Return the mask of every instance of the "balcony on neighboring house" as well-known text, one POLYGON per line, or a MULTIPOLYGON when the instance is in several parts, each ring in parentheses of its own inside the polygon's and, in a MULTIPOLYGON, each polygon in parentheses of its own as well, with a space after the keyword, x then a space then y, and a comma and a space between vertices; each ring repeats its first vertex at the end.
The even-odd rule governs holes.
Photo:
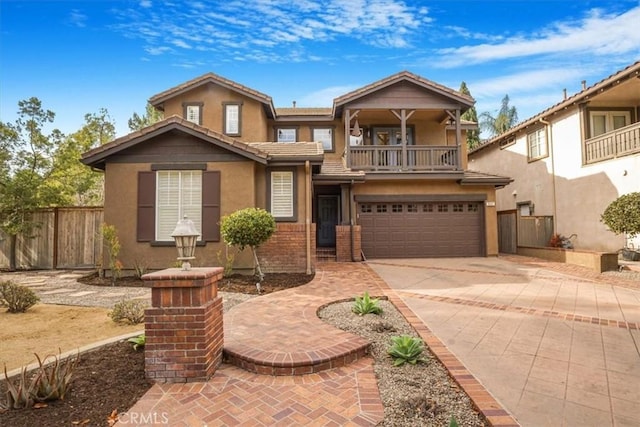
POLYGON ((586 140, 584 144, 585 158, 585 164, 590 164, 640 152, 640 121, 633 124, 608 132, 586 140))

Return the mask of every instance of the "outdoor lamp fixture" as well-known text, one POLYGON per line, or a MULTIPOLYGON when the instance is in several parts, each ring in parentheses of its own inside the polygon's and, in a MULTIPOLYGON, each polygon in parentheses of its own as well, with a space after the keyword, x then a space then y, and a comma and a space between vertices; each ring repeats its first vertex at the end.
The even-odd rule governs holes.
POLYGON ((195 259, 195 250, 197 238, 201 235, 196 229, 194 223, 185 214, 183 219, 179 220, 174 230, 171 235, 174 239, 178 252, 177 260, 182 261, 182 270, 190 270, 191 266, 189 261, 195 259))

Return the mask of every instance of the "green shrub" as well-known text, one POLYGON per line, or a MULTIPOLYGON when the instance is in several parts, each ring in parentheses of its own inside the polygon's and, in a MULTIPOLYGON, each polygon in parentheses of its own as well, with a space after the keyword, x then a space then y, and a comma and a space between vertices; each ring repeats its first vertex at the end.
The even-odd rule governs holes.
POLYGON ((250 247, 252 251, 260 282, 264 277, 256 253, 256 249, 270 238, 276 230, 276 223, 274 218, 270 213, 263 209, 257 208, 247 208, 235 212, 222 218, 221 223, 221 234, 224 240, 228 245, 238 246, 241 251, 246 247, 250 247))
POLYGON ((146 338, 145 334, 141 334, 141 335, 134 337, 128 339, 127 341, 133 344, 133 349, 136 351, 140 348, 145 346, 146 342, 146 338))
POLYGON ((141 279, 143 275, 147 273, 148 269, 148 266, 146 262, 147 261, 135 259, 133 264, 134 270, 134 274, 137 279, 141 279))
POLYGON ((121 276, 122 265, 117 258, 120 251, 121 247, 115 226, 102 223, 101 232, 104 247, 106 249, 109 260, 109 266, 111 273, 111 284, 114 285, 117 279, 121 276))
POLYGON ((382 309, 379 305, 379 299, 372 299, 366 290, 362 297, 355 296, 355 301, 352 307, 352 311, 357 314, 361 316, 368 314, 382 314, 382 309))
POLYGON ((138 324, 144 322, 144 314, 145 306, 144 302, 136 300, 122 300, 114 305, 113 310, 107 314, 114 322, 119 323, 138 324))
POLYGON ((394 366, 400 366, 406 363, 415 364, 418 362, 424 362, 427 360, 421 357, 424 347, 421 339, 405 335, 392 337, 392 345, 389 349, 388 352, 394 360, 394 366))
POLYGON ((0 305, 8 307, 7 311, 11 313, 24 313, 31 307, 37 303, 39 299, 33 291, 27 287, 9 281, 0 283, 0 305))
POLYGON ((610 230, 616 234, 626 234, 630 239, 640 234, 640 192, 633 192, 619 197, 609 205, 601 216, 601 220, 610 230))

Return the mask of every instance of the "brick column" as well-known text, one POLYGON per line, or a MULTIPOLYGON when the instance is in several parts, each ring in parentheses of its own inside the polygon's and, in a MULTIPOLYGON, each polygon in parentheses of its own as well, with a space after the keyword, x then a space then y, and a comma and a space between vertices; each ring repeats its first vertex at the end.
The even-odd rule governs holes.
POLYGON ((352 257, 352 252, 351 248, 352 242, 352 236, 351 234, 352 230, 350 225, 336 225, 336 262, 343 262, 362 261, 361 252, 361 225, 353 225, 353 260, 352 257))
POLYGON ((223 338, 223 315, 222 298, 217 295, 217 282, 222 278, 223 269, 219 267, 213 268, 194 268, 188 271, 172 268, 147 274, 142 277, 152 289, 152 308, 145 309, 145 370, 147 377, 160 382, 187 382, 206 381, 211 377, 222 360, 223 338))

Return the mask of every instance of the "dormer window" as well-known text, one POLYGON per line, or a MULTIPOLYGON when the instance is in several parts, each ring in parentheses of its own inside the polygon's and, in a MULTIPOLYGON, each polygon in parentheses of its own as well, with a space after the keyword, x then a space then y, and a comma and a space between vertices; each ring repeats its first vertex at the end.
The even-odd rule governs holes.
POLYGON ((276 130, 277 142, 292 143, 297 141, 297 128, 277 128, 276 130))
POLYGON ((183 103, 183 115, 184 119, 190 122, 194 123, 198 125, 202 125, 202 115, 203 103, 183 103))

